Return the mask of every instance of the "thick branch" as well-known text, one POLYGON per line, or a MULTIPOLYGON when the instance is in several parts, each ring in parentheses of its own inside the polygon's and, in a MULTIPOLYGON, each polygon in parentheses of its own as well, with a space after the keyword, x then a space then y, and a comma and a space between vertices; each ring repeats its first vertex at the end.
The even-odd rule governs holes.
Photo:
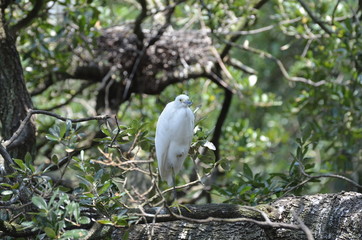
POLYGON ((362 194, 353 192, 343 192, 335 194, 320 194, 296 197, 288 197, 277 200, 270 205, 260 205, 257 209, 235 205, 224 204, 196 205, 186 205, 190 211, 181 208, 181 216, 176 208, 170 208, 174 214, 170 215, 167 209, 144 209, 143 214, 144 218, 148 223, 132 225, 127 229, 118 229, 113 231, 113 239, 123 235, 126 230, 129 234, 129 239, 147 239, 153 236, 159 239, 219 239, 286 240, 314 239, 318 240, 331 239, 361 239, 362 231, 360 227, 362 216, 362 194))
MULTIPOLYGON (((126 80, 126 84, 125 89, 123 95, 123 100, 129 99, 130 95, 130 88, 132 88, 134 78, 148 48, 149 48, 155 44, 161 37, 164 33, 168 26, 170 25, 172 14, 174 12, 176 5, 175 6, 169 9, 166 15, 166 22, 162 25, 164 26, 160 27, 156 35, 151 38, 148 43, 144 48, 143 43, 144 35, 141 27, 141 23, 138 24, 137 30, 135 25, 135 29, 134 29, 136 36, 137 34, 139 41, 141 36, 142 40, 142 46, 141 51, 137 58, 136 58, 134 63, 133 66, 132 71, 129 76, 126 80), (139 33, 136 32, 136 30, 139 31, 139 33)), ((143 21, 142 17, 146 17, 147 16, 143 16, 143 11, 147 11, 147 6, 145 1, 144 0, 140 0, 141 5, 142 7, 142 11, 139 16, 136 21, 136 25, 139 17, 142 21, 143 21)))
POLYGON ((141 11, 139 15, 137 16, 134 27, 134 32, 136 35, 139 41, 138 45, 138 49, 142 49, 143 47, 144 34, 141 26, 143 22, 147 16, 147 4, 146 0, 140 0, 138 1, 141 6, 141 11))
POLYGON ((211 142, 216 146, 217 146, 215 152, 216 161, 218 161, 220 158, 220 154, 219 143, 222 132, 222 127, 226 119, 226 117, 230 107, 233 94, 228 89, 224 89, 224 99, 220 113, 216 123, 215 128, 211 142))

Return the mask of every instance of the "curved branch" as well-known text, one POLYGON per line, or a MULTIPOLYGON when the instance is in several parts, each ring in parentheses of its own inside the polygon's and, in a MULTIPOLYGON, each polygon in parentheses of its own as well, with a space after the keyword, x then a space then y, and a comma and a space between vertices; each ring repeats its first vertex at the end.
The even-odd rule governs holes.
POLYGON ((222 127, 224 123, 231 104, 233 94, 232 93, 232 92, 227 89, 224 89, 224 99, 222 107, 218 118, 216 123, 214 133, 212 138, 211 141, 215 146, 216 147, 215 154, 216 161, 218 161, 220 158, 220 154, 219 143, 222 132, 222 127))
POLYGON ((97 116, 84 118, 74 119, 63 117, 57 114, 42 110, 36 110, 30 109, 28 112, 27 116, 25 118, 21 123, 19 127, 14 133, 10 139, 6 140, 3 144, 3 146, 7 148, 11 148, 16 146, 16 140, 21 134, 27 124, 32 116, 32 115, 37 114, 41 114, 51 116, 56 118, 62 121, 66 121, 69 120, 74 123, 82 122, 86 121, 95 120, 106 120, 110 118, 111 117, 107 115, 103 115, 97 116))
POLYGON ((315 82, 310 79, 305 78, 301 77, 296 77, 290 76, 288 72, 281 61, 280 60, 269 53, 252 47, 248 46, 248 44, 239 45, 232 42, 228 42, 230 45, 238 48, 244 50, 257 54, 262 57, 265 57, 272 60, 276 62, 282 74, 287 80, 297 82, 302 82, 310 85, 316 87, 326 84, 326 80, 320 80, 322 81, 315 82))
POLYGON ((27 16, 19 21, 14 25, 11 27, 10 31, 14 33, 16 33, 23 28, 24 28, 30 25, 35 18, 38 17, 39 12, 42 10, 44 4, 44 0, 36 0, 33 8, 27 15, 27 16))
POLYGON ((3 159, 1 160, 0 158, 0 176, 3 175, 9 174, 11 172, 11 168, 8 166, 11 164, 13 164, 13 161, 10 155, 2 144, 0 144, 0 155, 1 155, 3 159))

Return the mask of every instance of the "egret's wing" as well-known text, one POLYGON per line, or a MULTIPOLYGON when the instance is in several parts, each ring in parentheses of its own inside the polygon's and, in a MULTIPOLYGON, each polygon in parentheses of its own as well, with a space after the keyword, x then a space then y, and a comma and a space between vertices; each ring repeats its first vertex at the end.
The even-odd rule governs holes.
POLYGON ((156 148, 156 153, 160 175, 163 180, 166 178, 167 168, 167 152, 168 154, 170 144, 169 137, 164 131, 158 128, 156 134, 155 144, 156 148))
POLYGON ((158 162, 159 172, 162 180, 166 180, 167 179, 169 174, 172 174, 167 171, 168 168, 167 155, 167 154, 169 150, 172 134, 170 134, 171 129, 170 128, 169 122, 171 117, 172 117, 172 106, 170 102, 165 108, 161 114, 158 120, 156 130, 155 144, 156 150, 156 154, 158 162))

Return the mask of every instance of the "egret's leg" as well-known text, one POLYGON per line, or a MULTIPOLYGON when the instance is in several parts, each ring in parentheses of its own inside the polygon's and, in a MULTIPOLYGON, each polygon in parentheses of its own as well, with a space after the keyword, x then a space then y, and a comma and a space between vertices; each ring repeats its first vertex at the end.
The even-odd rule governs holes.
POLYGON ((172 177, 173 183, 174 201, 178 200, 177 199, 177 193, 175 185, 176 185, 175 176, 174 169, 172 168, 171 167, 172 171, 172 177))
POLYGON ((184 205, 178 203, 177 198, 176 184, 175 177, 174 169, 172 168, 170 169, 172 169, 173 185, 174 198, 174 202, 173 206, 177 208, 179 215, 183 215, 182 214, 180 207, 182 207, 186 209, 187 211, 191 212, 191 210, 184 205))

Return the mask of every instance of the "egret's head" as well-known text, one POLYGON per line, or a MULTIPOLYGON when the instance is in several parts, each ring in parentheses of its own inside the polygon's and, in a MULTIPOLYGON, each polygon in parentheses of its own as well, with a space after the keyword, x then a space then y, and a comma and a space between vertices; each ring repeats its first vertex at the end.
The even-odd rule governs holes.
POLYGON ((179 106, 187 107, 191 105, 193 103, 188 99, 190 98, 186 95, 183 94, 178 96, 175 99, 175 103, 179 106))

